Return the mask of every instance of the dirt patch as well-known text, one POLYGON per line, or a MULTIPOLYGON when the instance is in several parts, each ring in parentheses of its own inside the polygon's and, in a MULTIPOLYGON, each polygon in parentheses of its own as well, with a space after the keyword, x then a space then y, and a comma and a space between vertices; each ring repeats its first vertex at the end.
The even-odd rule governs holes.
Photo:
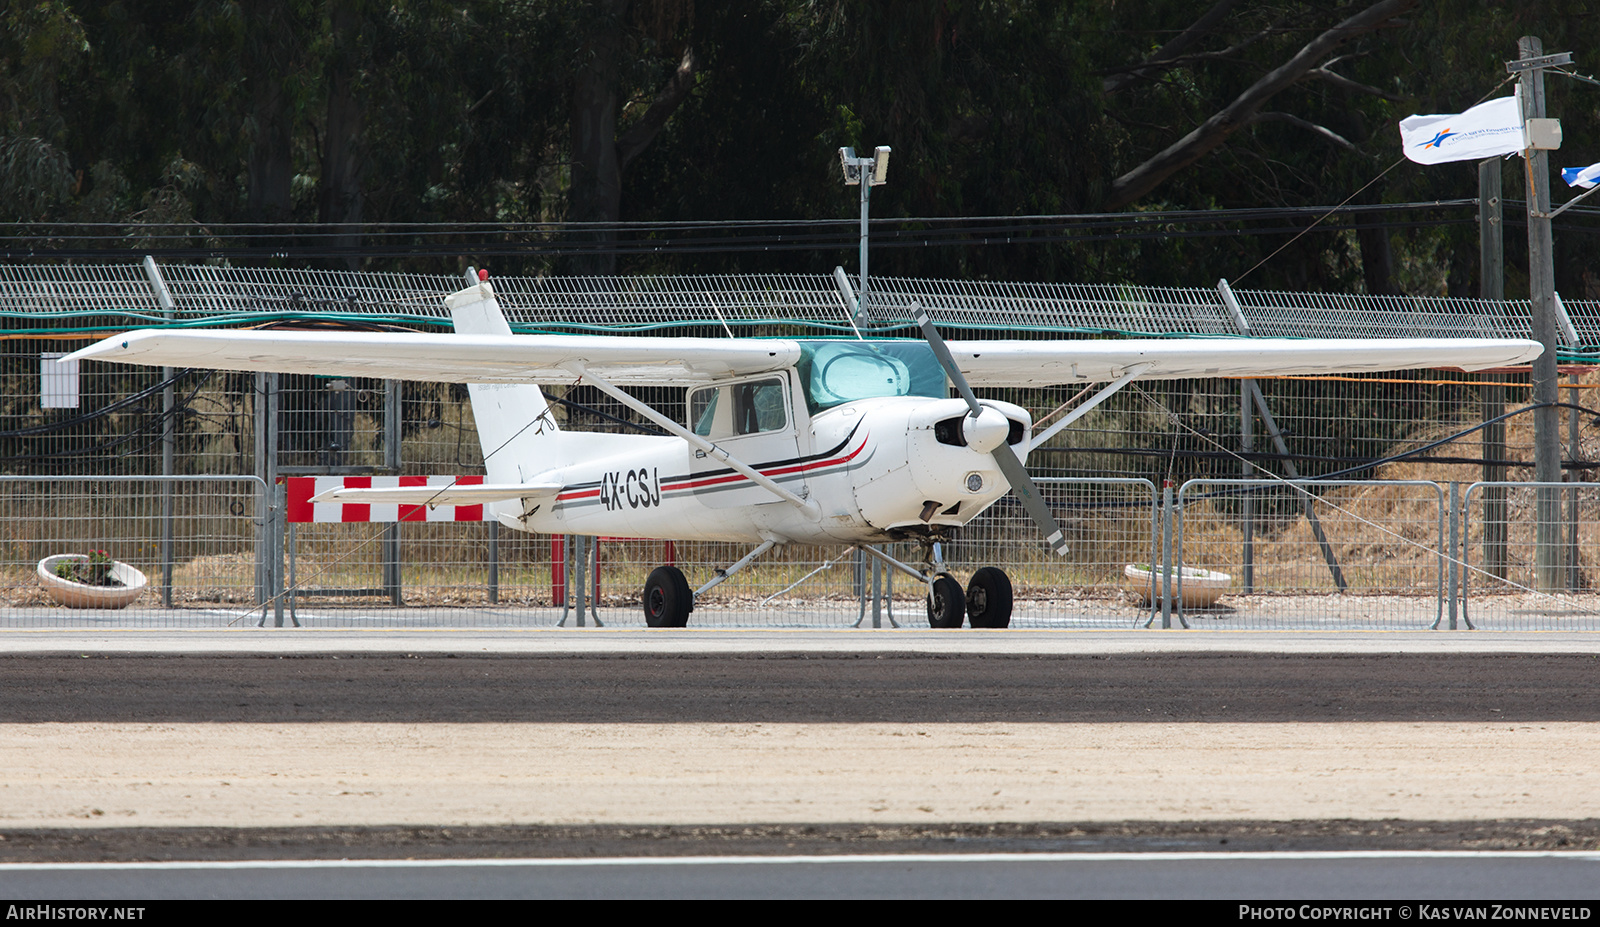
POLYGON ((1351 819, 1447 820, 1468 810, 1473 818, 1584 819, 1600 802, 1600 723, 1494 723, 780 724, 338 723, 308 724, 0 724, 0 829, 140 827, 739 825, 847 822, 872 824, 1351 819))

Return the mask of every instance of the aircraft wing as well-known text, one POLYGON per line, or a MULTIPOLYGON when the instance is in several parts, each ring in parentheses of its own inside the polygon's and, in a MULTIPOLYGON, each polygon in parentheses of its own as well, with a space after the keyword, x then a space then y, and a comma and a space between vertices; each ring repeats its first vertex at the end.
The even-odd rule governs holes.
POLYGON ((454 486, 424 486, 377 488, 359 488, 339 487, 327 490, 312 497, 310 502, 319 503, 391 504, 410 505, 479 505, 521 499, 540 499, 554 497, 563 487, 562 483, 554 482, 512 484, 477 484, 454 486))
MULTIPOLYGON (((569 335, 496 335, 303 331, 190 331, 157 329, 116 335, 68 356, 68 360, 90 359, 158 366, 289 372, 444 382, 562 384, 576 379, 567 364, 578 363, 616 383, 684 385, 787 368, 801 358, 800 342, 787 339, 728 339, 569 335)), ((1347 373, 1444 367, 1478 370, 1527 362, 1541 353, 1537 342, 1517 339, 1341 339, 1207 338, 1197 339, 948 341, 957 365, 973 386, 1020 387, 1115 380, 1136 364, 1149 364, 1139 379, 1162 379, 1347 373)))
POLYGON ((1530 361, 1542 352, 1538 342, 1520 339, 1334 339, 1220 338, 1212 339, 1173 339, 1044 341, 947 341, 959 369, 973 386, 1020 387, 1115 380, 1137 364, 1151 365, 1137 379, 1163 379, 1352 373, 1444 367, 1477 370, 1508 366, 1530 361))
POLYGON ((478 335, 443 333, 398 333, 216 330, 196 331, 155 329, 116 335, 70 355, 71 359, 88 359, 156 366, 189 367, 470 383, 570 383, 576 376, 562 365, 579 361, 599 376, 623 384, 687 384, 787 368, 800 359, 800 344, 786 339, 729 339, 570 335, 478 335))

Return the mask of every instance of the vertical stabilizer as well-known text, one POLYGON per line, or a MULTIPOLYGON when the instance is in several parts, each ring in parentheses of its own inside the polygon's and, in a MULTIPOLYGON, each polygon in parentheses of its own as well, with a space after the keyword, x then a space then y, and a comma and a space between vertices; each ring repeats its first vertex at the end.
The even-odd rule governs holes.
MULTIPOLYGON (((468 385, 475 420, 486 464, 488 481, 492 483, 522 483, 549 466, 549 444, 559 430, 542 391, 534 384, 473 384, 468 385)), ((479 335, 512 335, 511 330, 489 282, 485 280, 445 298, 457 333, 479 335)))

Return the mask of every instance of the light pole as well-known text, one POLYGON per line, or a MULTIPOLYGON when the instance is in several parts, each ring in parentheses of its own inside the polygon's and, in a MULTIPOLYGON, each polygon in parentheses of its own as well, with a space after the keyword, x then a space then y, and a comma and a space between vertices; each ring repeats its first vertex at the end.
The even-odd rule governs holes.
POLYGON ((840 147, 839 152, 845 185, 859 185, 860 193, 859 289, 857 301, 857 314, 864 319, 868 303, 868 218, 871 186, 885 184, 891 147, 878 146, 871 157, 857 157, 852 147, 840 147))

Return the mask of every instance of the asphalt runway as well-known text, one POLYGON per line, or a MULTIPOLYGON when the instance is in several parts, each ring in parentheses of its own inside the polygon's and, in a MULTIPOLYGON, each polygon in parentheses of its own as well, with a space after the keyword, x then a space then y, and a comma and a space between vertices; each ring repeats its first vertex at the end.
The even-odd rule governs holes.
MULTIPOLYGON (((34 768, 8 768, 0 801, 0 862, 51 860, 583 857, 813 854, 1357 850, 1600 850, 1590 753, 1600 731, 1600 647, 1585 635, 1101 635, 597 633, 378 635, 267 632, 222 636, 151 632, 138 635, 13 634, 0 637, 0 726, 86 747, 34 768), (297 825, 183 826, 82 815, 68 826, 22 825, 31 789, 119 758, 106 733, 146 737, 198 730, 241 731, 242 743, 275 743, 288 732, 371 730, 405 725, 437 731, 556 730, 553 746, 600 731, 650 732, 693 751, 693 737, 821 730, 821 739, 866 730, 897 737, 918 725, 931 732, 1154 731, 1129 756, 1176 757, 1186 741, 1269 732, 1225 755, 1263 768, 1220 766, 1247 793, 1301 758, 1341 784, 1362 769, 1341 773, 1314 733, 1302 756, 1267 756, 1284 731, 1369 731, 1404 755, 1410 730, 1460 741, 1461 751, 1393 776, 1421 780, 1448 791, 1441 814, 1323 813, 1252 819, 1180 809, 1125 818, 1052 816, 1008 819, 879 820, 864 811, 818 812, 809 820, 568 820, 382 822, 333 817, 297 825), (1516 804, 1473 794, 1478 766, 1497 779, 1581 777, 1548 785, 1571 797, 1518 816, 1516 804), (1578 750, 1555 767, 1535 768, 1552 747, 1578 750), (1482 730, 1515 740, 1474 742, 1482 730), (1489 772, 1493 758, 1511 772, 1489 772)), ((213 760, 220 740, 144 743, 178 768, 213 760)), ((581 796, 673 787, 670 767, 658 782, 567 782, 581 796)), ((391 747, 350 741, 341 748, 368 757, 379 780, 391 747)), ((889 752, 881 775, 889 794, 910 775, 889 752)), ((1126 801, 1151 791, 1135 778, 1126 801)), ((265 776, 259 756, 240 761, 265 776)), ((1182 777, 1167 787, 1193 791, 1182 777)))
MULTIPOLYGON (((735 857, 649 858, 590 860, 321 861, 312 863, 119 864, 46 867, 0 865, 0 892, 12 898, 159 902, 135 909, 139 920, 171 913, 159 901, 190 898, 419 900, 428 899, 859 899, 1088 898, 1130 900, 1193 900, 1270 902, 1316 898, 1320 903, 1290 908, 1296 919, 1376 921, 1481 919, 1589 921, 1600 855, 1567 853, 1197 854, 1152 852, 1135 854, 1071 853, 735 857), (1428 903, 1443 898, 1496 902, 1466 911, 1428 903), (1504 911, 1507 899, 1541 899, 1528 913, 1504 911)), ((1191 916, 1243 920, 1236 904, 1187 909, 1191 916)), ((1288 919, 1280 907, 1252 919, 1288 919)))
POLYGON ((1106 655, 887 652, 597 653, 538 654, 405 652, 367 653, 0 654, 0 723, 169 722, 267 722, 814 723, 1475 722, 1584 722, 1600 720, 1600 655, 1548 653, 1452 654, 1358 654, 1130 653, 1106 655))

